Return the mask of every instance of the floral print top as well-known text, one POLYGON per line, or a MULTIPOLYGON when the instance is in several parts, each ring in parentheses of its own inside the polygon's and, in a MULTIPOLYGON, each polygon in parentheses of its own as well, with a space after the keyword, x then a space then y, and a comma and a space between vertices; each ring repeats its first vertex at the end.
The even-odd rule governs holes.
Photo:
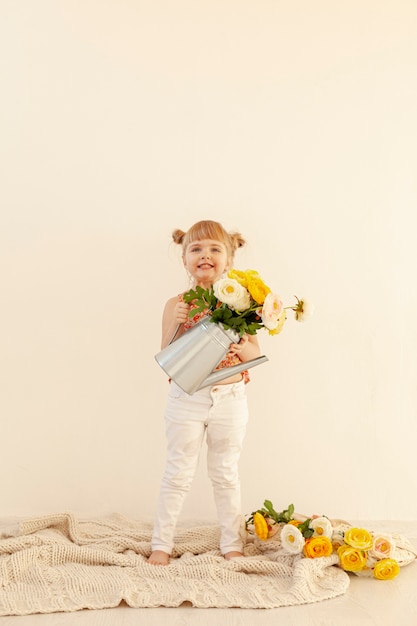
MULTIPOLYGON (((237 354, 231 353, 229 351, 220 363, 216 366, 215 370, 218 370, 234 366, 241 363, 241 361, 237 354)), ((188 330, 192 327, 201 319, 207 314, 207 311, 197 313, 192 317, 189 318, 184 324, 184 329, 188 330)), ((242 373, 242 377, 246 385, 250 380, 249 370, 244 370, 242 373)), ((183 301, 182 294, 179 296, 182 302, 183 301)), ((191 309, 193 306, 191 303, 191 309)))

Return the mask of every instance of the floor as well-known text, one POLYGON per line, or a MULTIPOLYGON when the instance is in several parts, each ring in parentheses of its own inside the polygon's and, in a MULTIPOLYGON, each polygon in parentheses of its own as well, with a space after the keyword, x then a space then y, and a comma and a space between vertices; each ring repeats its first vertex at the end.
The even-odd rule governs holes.
MULTIPOLYGON (((400 575, 392 581, 378 581, 351 575, 350 585, 346 594, 334 599, 311 604, 267 610, 229 609, 197 609, 184 605, 179 608, 133 609, 125 605, 112 609, 93 611, 86 610, 73 613, 58 613, 42 615, 0 617, 0 626, 160 626, 165 623, 170 626, 270 626, 274 624, 284 626, 417 626, 417 561, 401 569, 400 575)), ((405 522, 357 521, 355 524, 382 531, 395 532, 408 538, 417 549, 417 521, 405 522)))

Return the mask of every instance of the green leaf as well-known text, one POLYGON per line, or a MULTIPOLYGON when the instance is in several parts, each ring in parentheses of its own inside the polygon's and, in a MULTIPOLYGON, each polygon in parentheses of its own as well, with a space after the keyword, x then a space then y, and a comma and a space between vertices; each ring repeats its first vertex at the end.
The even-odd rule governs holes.
POLYGON ((272 502, 268 500, 265 500, 264 503, 265 508, 269 511, 275 513, 272 502))
POLYGON ((288 523, 293 518, 294 510, 294 505, 290 504, 287 509, 284 510, 279 513, 274 509, 273 503, 269 500, 264 500, 264 508, 260 511, 263 515, 272 519, 277 523, 288 523))
POLYGON ((192 318, 195 315, 207 311, 207 312, 215 308, 217 304, 217 298, 215 297, 212 289, 204 289, 200 286, 196 286, 196 289, 191 289, 183 294, 184 303, 185 302, 189 304, 193 303, 194 306, 192 310, 188 313, 188 317, 192 318))
POLYGON ((261 325, 257 323, 252 323, 246 326, 246 330, 247 334, 251 335, 255 335, 257 332, 257 330, 261 328, 261 325))
POLYGON ((310 528, 310 526, 311 518, 307 518, 298 528, 302 534, 305 538, 310 538, 314 533, 314 529, 310 528))

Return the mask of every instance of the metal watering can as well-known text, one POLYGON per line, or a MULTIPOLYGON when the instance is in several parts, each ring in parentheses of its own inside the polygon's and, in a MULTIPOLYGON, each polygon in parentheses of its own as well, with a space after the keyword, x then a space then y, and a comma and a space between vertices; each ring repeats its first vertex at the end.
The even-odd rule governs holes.
POLYGON ((211 322, 209 317, 205 316, 194 326, 188 330, 176 340, 172 342, 154 357, 160 366, 177 385, 187 393, 191 394, 200 389, 215 384, 231 375, 236 374, 269 360, 266 356, 261 356, 251 360, 231 367, 213 371, 228 352, 230 344, 239 341, 239 335, 231 329, 227 330, 220 324, 211 322))

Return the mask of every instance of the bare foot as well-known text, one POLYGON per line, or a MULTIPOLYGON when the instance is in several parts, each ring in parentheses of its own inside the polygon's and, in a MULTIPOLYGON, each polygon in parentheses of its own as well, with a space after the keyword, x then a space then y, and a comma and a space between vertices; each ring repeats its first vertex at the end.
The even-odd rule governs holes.
POLYGON ((224 558, 227 560, 230 560, 236 557, 242 557, 244 556, 242 552, 235 551, 231 551, 224 554, 224 558))
POLYGON ((152 552, 152 553, 148 559, 148 563, 155 565, 168 565, 169 561, 170 555, 163 551, 157 550, 152 552))

